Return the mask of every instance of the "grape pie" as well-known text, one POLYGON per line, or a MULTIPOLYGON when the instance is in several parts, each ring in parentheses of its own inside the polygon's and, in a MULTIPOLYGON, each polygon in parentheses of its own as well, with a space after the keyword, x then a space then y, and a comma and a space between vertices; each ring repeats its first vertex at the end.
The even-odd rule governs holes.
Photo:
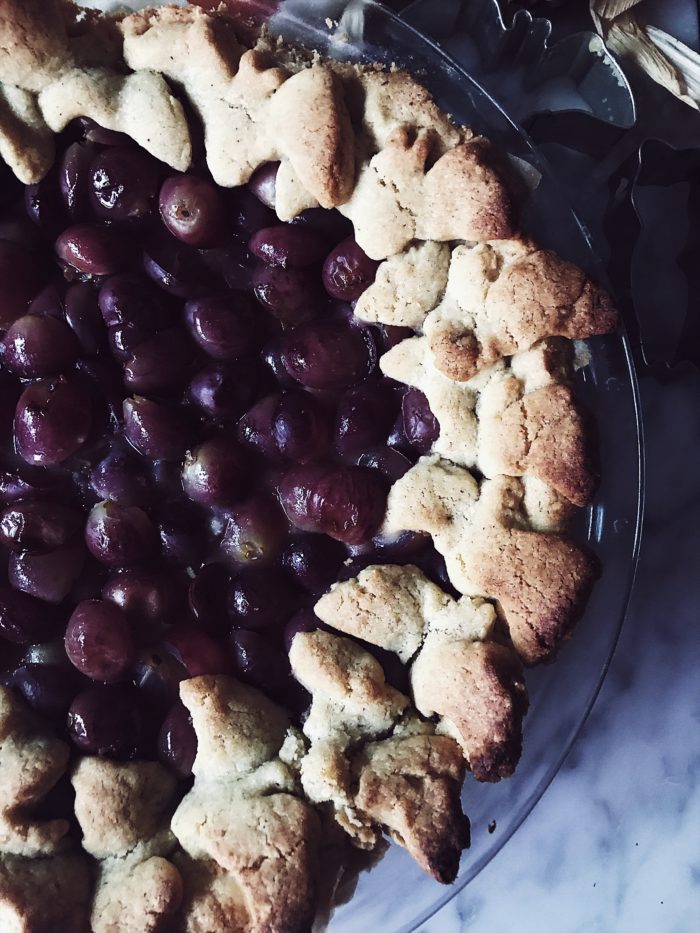
POLYGON ((518 763, 528 702, 523 668, 552 659, 581 614, 597 572, 595 560, 566 535, 570 519, 594 494, 595 447, 572 386, 579 340, 614 330, 618 318, 608 296, 581 271, 519 233, 509 163, 484 139, 453 123, 410 75, 399 71, 343 64, 271 39, 212 2, 105 16, 61 0, 0 0, 0 552, 0 928, 23 933, 305 931, 328 914, 342 880, 381 855, 389 836, 440 883, 453 882, 470 833, 460 796, 464 779, 492 782, 510 776, 518 763))

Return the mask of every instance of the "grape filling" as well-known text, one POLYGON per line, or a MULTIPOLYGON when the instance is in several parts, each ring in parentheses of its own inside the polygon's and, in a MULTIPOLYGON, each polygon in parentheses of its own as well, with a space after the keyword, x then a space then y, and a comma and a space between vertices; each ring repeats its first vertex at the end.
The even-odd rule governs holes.
POLYGON ((382 377, 377 357, 408 332, 365 324, 354 317, 351 304, 372 283, 378 266, 355 243, 350 223, 335 211, 308 210, 287 224, 274 216, 276 162, 259 168, 246 186, 229 192, 216 186, 202 163, 177 176, 120 134, 109 133, 90 121, 78 120, 60 138, 56 168, 38 185, 8 190, 0 209, 0 557, 0 677, 79 751, 121 759, 158 758, 184 779, 191 775, 197 740, 177 689, 182 678, 231 673, 285 705, 293 717, 303 716, 309 697, 292 678, 287 654, 294 634, 321 626, 312 611, 315 600, 336 581, 373 562, 417 563, 440 578, 440 560, 429 541, 415 535, 387 541, 381 534, 389 487, 431 446, 440 429, 423 396, 382 377))

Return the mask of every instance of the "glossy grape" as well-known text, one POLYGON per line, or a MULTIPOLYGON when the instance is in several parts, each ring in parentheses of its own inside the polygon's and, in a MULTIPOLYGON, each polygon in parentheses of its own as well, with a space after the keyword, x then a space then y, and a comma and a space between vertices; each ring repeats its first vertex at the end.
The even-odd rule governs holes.
POLYGON ((49 640, 58 634, 61 628, 61 617, 50 607, 41 601, 3 584, 0 588, 0 638, 15 644, 35 644, 49 640))
POLYGON ((65 320, 73 332, 83 353, 89 356, 93 356, 97 354, 103 345, 106 333, 99 311, 94 287, 87 283, 76 283, 68 288, 65 298, 65 320))
POLYGON ((256 266, 252 275, 252 287, 256 298, 261 305, 285 325, 295 325, 315 317, 319 291, 316 277, 311 270, 304 268, 284 268, 280 266, 271 266, 260 263, 256 266))
POLYGON ((229 292, 226 296, 204 298, 189 302, 185 308, 185 320, 191 336, 207 355, 218 361, 234 360, 253 352, 259 347, 258 321, 250 300, 244 293, 229 292))
POLYGON ((168 633, 165 645, 183 665, 189 677, 205 675, 216 675, 229 673, 231 669, 231 663, 227 653, 221 645, 202 630, 190 627, 173 629, 168 633))
POLYGON ((323 266, 323 283, 326 290, 331 296, 349 302, 357 300, 360 296, 374 281, 379 262, 369 258, 351 236, 339 244, 327 257, 323 266))
POLYGON ((273 210, 275 209, 276 193, 276 179, 279 168, 279 162, 268 162, 259 167, 252 175, 247 184, 248 189, 267 207, 273 210))
POLYGON ((182 482, 184 490, 188 497, 199 504, 212 507, 233 505, 245 494, 249 481, 245 458, 239 446, 224 437, 216 437, 204 442, 186 455, 182 470, 182 482))
POLYGON ((148 154, 132 147, 114 147, 102 151, 93 158, 89 170, 89 189, 93 207, 98 215, 110 220, 124 220, 140 218, 148 214, 153 206, 158 190, 158 172, 156 163, 148 154))
POLYGON ((2 362, 13 372, 22 377, 33 378, 59 375, 68 371, 77 359, 79 348, 75 335, 67 324, 52 316, 25 315, 12 324, 2 341, 2 362))
POLYGON ((97 560, 109 567, 127 567, 139 565, 155 556, 158 550, 158 537, 151 521, 143 510, 135 506, 127 506, 116 502, 104 501, 94 506, 88 516, 85 531, 85 540, 90 551, 97 560))
POLYGON ((69 227, 57 237, 55 248, 58 258, 81 273, 92 276, 104 276, 114 274, 124 269, 129 263, 131 256, 129 242, 124 235, 112 227, 93 223, 84 223, 69 227))
POLYGON ((229 585, 227 600, 229 617, 234 627, 258 630, 272 629, 281 626, 294 611, 298 598, 298 593, 283 573, 275 568, 250 568, 235 575, 229 585))
POLYGON ((127 616, 115 603, 105 600, 86 600, 78 605, 73 612, 66 628, 65 640, 66 652, 71 663, 83 674, 93 680, 109 683, 113 683, 123 679, 131 663, 133 654, 133 642, 127 616))
POLYGON ((22 696, 25 701, 33 710, 41 715, 54 720, 64 720, 69 707, 80 687, 80 679, 65 668, 56 664, 28 663, 16 668, 12 678, 12 685, 22 696))
POLYGON ((242 360, 232 364, 211 364, 198 371, 192 378, 189 385, 188 396, 197 408, 204 414, 217 421, 228 421, 239 417, 252 402, 259 388, 260 374, 256 364, 248 360, 242 360))
POLYGON ((357 544, 370 538, 376 533, 384 517, 387 487, 385 482, 378 472, 361 467, 347 467, 331 465, 308 465, 290 470, 282 479, 279 486, 280 500, 290 521, 301 530, 326 534, 330 537, 348 544, 357 544))
POLYGON ((0 541, 13 549, 27 549, 31 551, 45 551, 57 548, 65 544, 81 529, 82 521, 79 512, 53 500, 28 499, 18 501, 4 509, 0 514, 0 541))
POLYGON ((191 776, 197 750, 197 739, 192 722, 191 716, 185 705, 179 702, 171 708, 164 720, 158 737, 158 754, 161 762, 172 769, 180 776, 184 778, 191 776))
POLYGON ((8 567, 8 578, 13 587, 31 596, 49 603, 57 604, 65 599, 80 576, 85 562, 85 549, 81 540, 77 540, 45 553, 33 554, 28 551, 16 552, 11 555, 8 567))
POLYGON ((118 502, 124 506, 143 505, 147 504, 151 496, 152 492, 148 479, 137 457, 125 451, 115 450, 96 464, 90 474, 90 485, 100 499, 118 502))
POLYGON ((36 382, 26 388, 18 401, 14 421, 14 427, 16 448, 21 457, 29 463, 45 466, 61 463, 76 452, 86 440, 91 426, 92 416, 90 401, 74 382, 62 377, 56 380, 36 382))
POLYGON ((280 224, 260 229, 249 240, 249 248, 252 253, 268 265, 284 268, 303 268, 314 264, 323 259, 327 251, 327 244, 323 236, 310 226, 280 224))
POLYGON ((240 503, 228 512, 225 531, 220 545, 222 553, 228 561, 238 565, 267 564, 274 560, 280 552, 286 539, 288 527, 285 517, 277 502, 272 498, 259 495, 240 503))
POLYGON ((288 660, 278 642, 274 641, 257 631, 239 629, 231 632, 231 643, 236 675, 245 682, 276 698, 284 691, 288 684, 290 671, 288 660))
POLYGON ((385 383, 368 381, 346 392, 339 401, 336 418, 335 435, 335 447, 344 458, 351 459, 369 448, 385 443, 387 437, 398 412, 399 402, 393 390, 385 383))
POLYGON ((192 437, 192 425, 182 408, 170 406, 141 397, 127 398, 123 401, 124 435, 131 445, 141 454, 151 459, 169 460, 173 461, 181 460, 185 450, 192 437))
POLYGON ((282 559, 283 566, 298 584, 312 594, 319 594, 327 590, 336 579, 346 555, 345 549, 340 542, 320 535, 307 535, 296 539, 289 544, 285 550, 282 559))
POLYGON ((167 622, 181 609, 184 599, 184 584, 182 580, 171 573, 160 572, 151 570, 132 570, 123 570, 111 575, 102 588, 102 598, 117 605, 136 626, 145 622, 153 624, 167 622))
POLYGON ((351 326, 335 320, 325 320, 299 325, 284 338, 281 352, 283 365, 290 376, 303 385, 315 389, 342 389, 350 387, 370 375, 376 364, 376 351, 369 332, 363 328, 351 326))
POLYGON ((133 758, 140 749, 142 722, 138 706, 138 695, 133 688, 123 685, 94 685, 84 690, 75 697, 68 712, 67 723, 68 734, 75 745, 84 753, 121 759, 133 758))
POLYGON ((224 210, 220 193, 214 185, 205 179, 190 175, 172 176, 164 182, 160 190, 159 202, 160 212, 164 224, 173 235, 188 245, 200 248, 205 248, 214 245, 221 237, 224 224, 224 210))
POLYGON ((161 331, 138 345, 125 362, 124 367, 124 383, 131 391, 143 394, 166 392, 179 386, 185 381, 192 362, 192 348, 183 331, 179 327, 161 331))
POLYGON ((439 436, 440 426, 429 406, 427 398, 419 389, 409 388, 403 396, 402 405, 402 411, 404 430, 408 442, 421 454, 429 453, 439 436))
POLYGON ((58 176, 60 192, 67 212, 72 220, 77 221, 85 219, 89 209, 88 189, 90 165, 95 153, 95 147, 89 143, 83 142, 75 142, 68 146, 64 153, 59 165, 58 176))

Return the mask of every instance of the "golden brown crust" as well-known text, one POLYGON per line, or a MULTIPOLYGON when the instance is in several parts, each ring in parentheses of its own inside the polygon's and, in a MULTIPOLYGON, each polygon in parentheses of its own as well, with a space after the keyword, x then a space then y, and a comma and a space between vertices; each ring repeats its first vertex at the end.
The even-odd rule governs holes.
POLYGON ((464 762, 458 745, 450 737, 422 736, 390 739, 369 745, 355 766, 360 768, 356 804, 359 811, 387 828, 395 839, 404 845, 421 867, 441 883, 448 884, 455 880, 462 850, 469 845, 469 821, 462 813, 460 799, 461 787, 464 775, 464 762))
POLYGON ((494 782, 511 775, 520 757, 522 746, 522 722, 528 703, 522 668, 516 655, 511 649, 495 643, 436 640, 429 640, 412 666, 411 680, 416 708, 427 717, 436 713, 443 717, 441 728, 453 735, 459 741, 475 780, 494 782))
POLYGON ((31 857, 51 854, 59 850, 68 831, 68 822, 62 819, 43 821, 33 819, 32 810, 55 784, 65 771, 69 755, 68 747, 57 739, 47 736, 40 722, 9 689, 0 686, 0 853, 31 857))
POLYGON ((91 917, 91 933, 159 933, 172 928, 172 924, 180 909, 183 893, 182 877, 173 863, 156 855, 144 861, 120 863, 101 870, 96 889, 91 917))
POLYGON ((0 856, 0 928, 5 933, 90 933, 89 904, 92 884, 91 869, 88 859, 81 854, 67 853, 44 858, 26 858, 8 855, 0 856))

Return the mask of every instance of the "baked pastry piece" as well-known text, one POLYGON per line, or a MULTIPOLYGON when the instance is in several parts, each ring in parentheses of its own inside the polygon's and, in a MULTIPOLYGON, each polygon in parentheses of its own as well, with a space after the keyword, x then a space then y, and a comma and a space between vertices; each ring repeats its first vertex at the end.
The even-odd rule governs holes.
POLYGON ((488 141, 453 123, 415 79, 400 71, 342 64, 250 32, 225 12, 177 5, 108 17, 61 0, 0 0, 0 432, 0 542, 8 571, 0 584, 0 928, 28 933, 187 930, 291 933, 308 929, 318 909, 326 912, 361 855, 379 857, 388 834, 440 883, 453 882, 470 833, 460 800, 464 779, 491 782, 511 775, 520 756, 527 699, 523 667, 551 660, 572 632, 596 576, 596 560, 567 535, 570 519, 594 494, 597 468, 587 418, 576 400, 575 371, 582 359, 580 340, 615 329, 616 315, 608 296, 581 271, 521 233, 503 161, 488 141))

